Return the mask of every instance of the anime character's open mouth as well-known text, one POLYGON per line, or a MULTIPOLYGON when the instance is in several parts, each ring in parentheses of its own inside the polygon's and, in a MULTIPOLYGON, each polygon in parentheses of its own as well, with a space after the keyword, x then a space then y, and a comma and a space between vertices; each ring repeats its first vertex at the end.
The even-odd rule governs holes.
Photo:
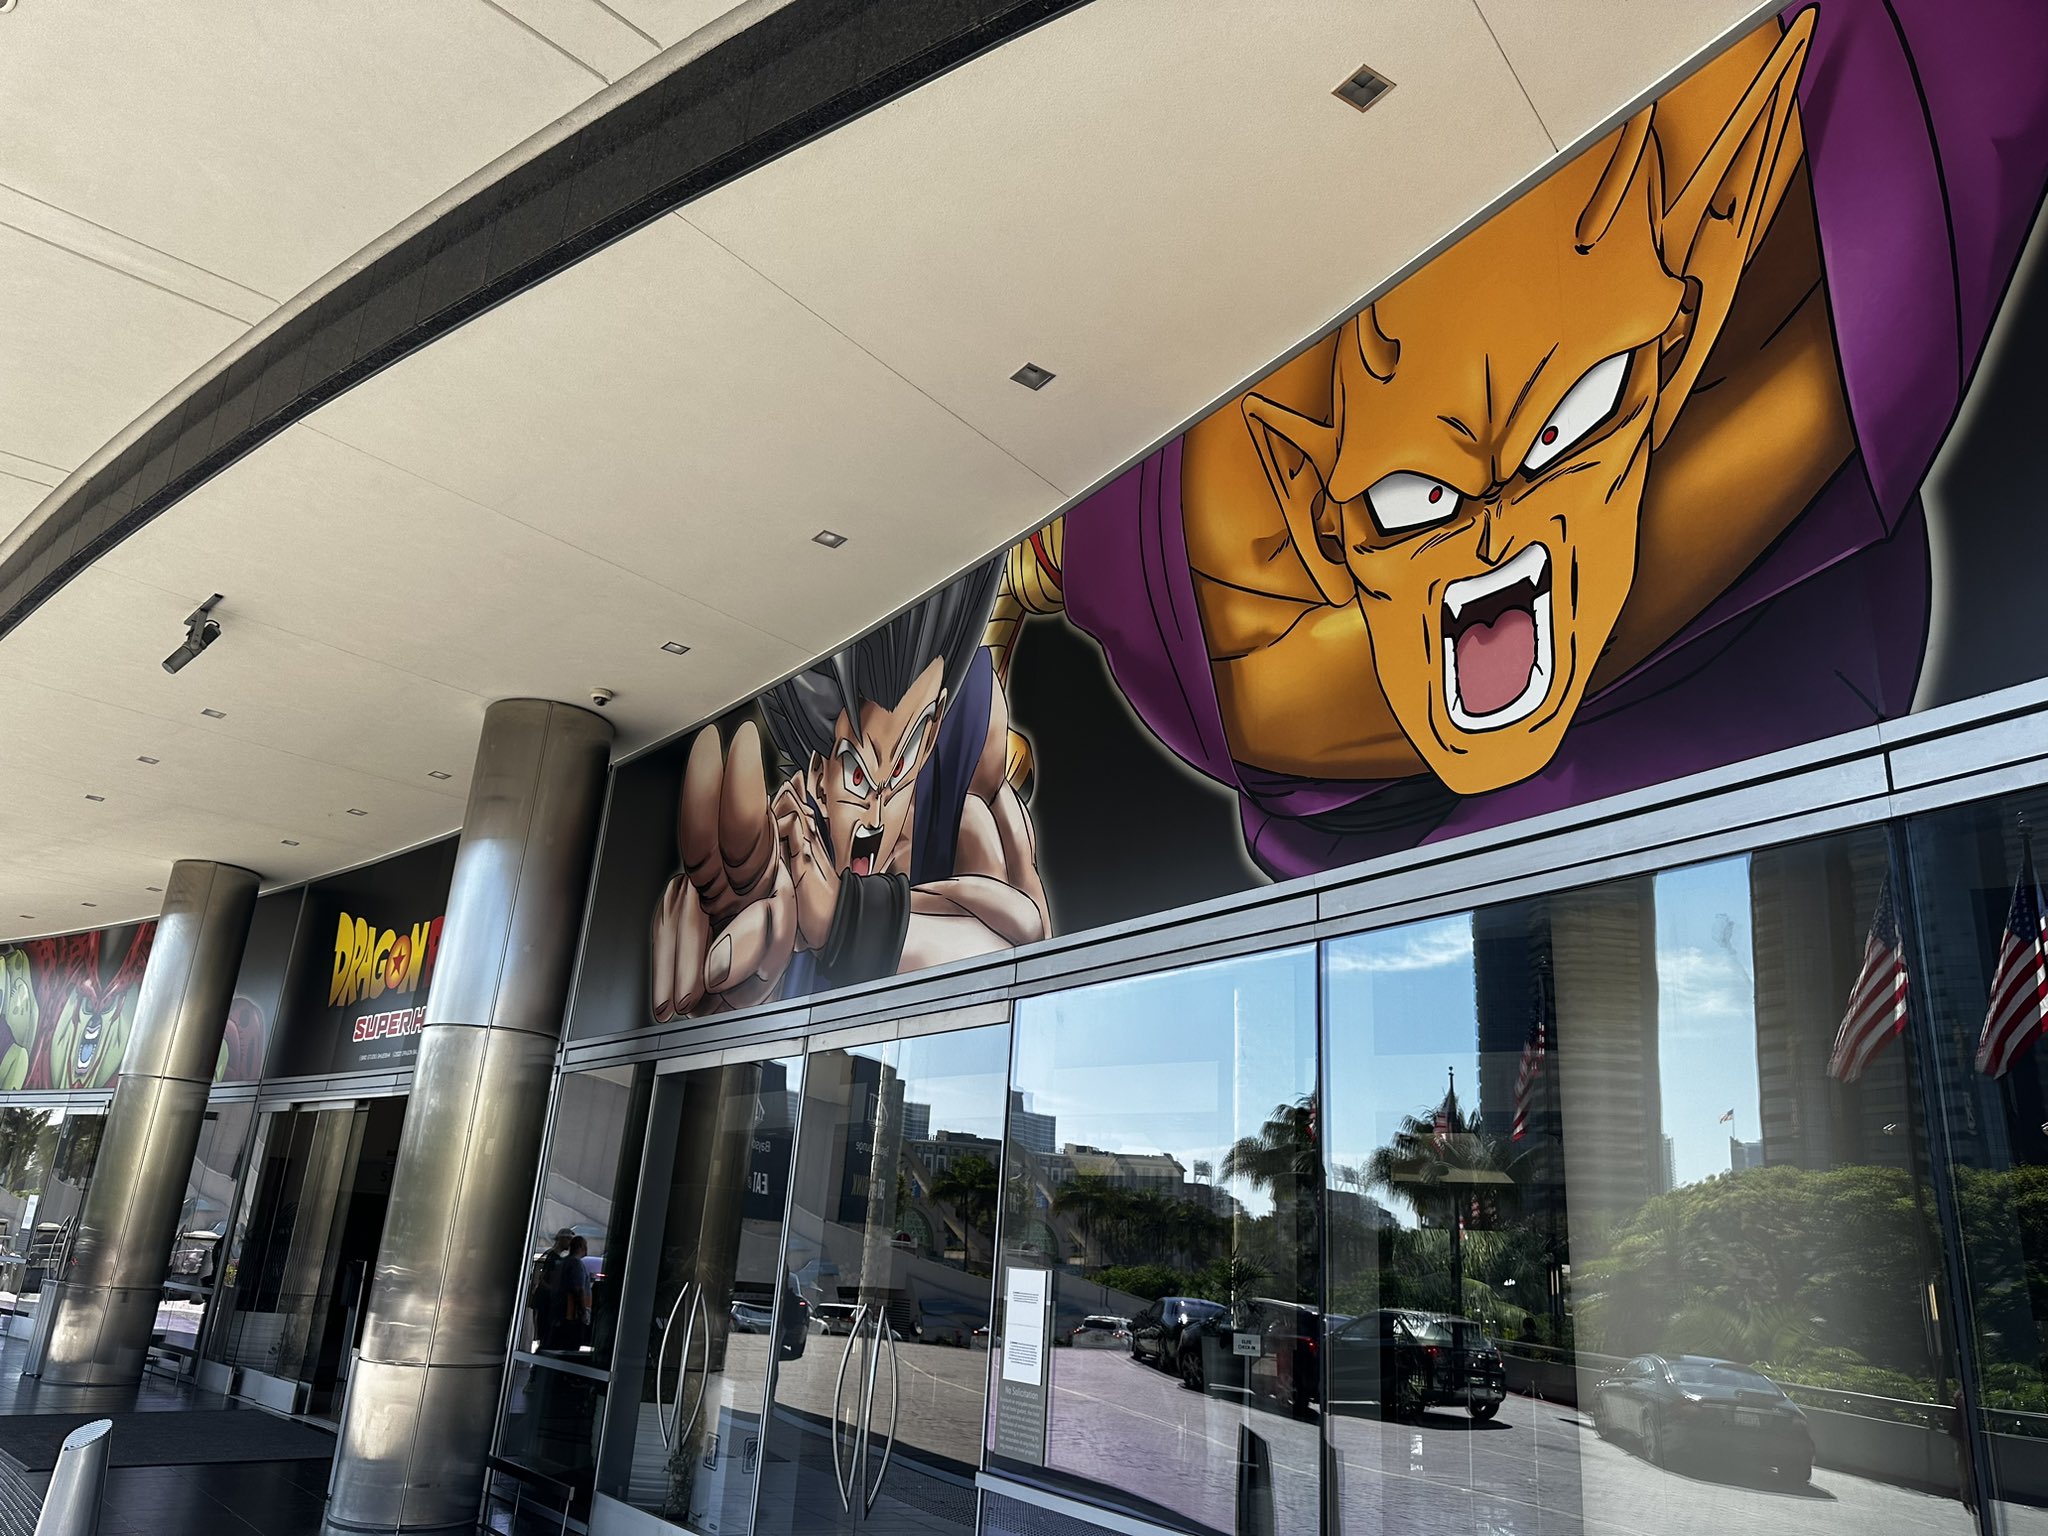
POLYGON ((1501 566, 1480 575, 1453 582, 1445 589, 1441 617, 1445 697, 1452 724, 1469 733, 1495 730, 1520 721, 1535 711, 1547 696, 1555 670, 1552 637, 1551 562, 1545 545, 1532 544, 1501 566))
POLYGON ((872 874, 883 839, 883 829, 878 826, 856 826, 851 839, 849 868, 853 874, 864 875, 872 874))

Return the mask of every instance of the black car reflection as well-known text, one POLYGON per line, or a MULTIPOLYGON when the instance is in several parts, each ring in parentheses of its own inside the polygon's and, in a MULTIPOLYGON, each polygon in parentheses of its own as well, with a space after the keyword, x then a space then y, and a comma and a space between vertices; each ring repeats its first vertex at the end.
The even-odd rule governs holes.
POLYGON ((1205 1319, 1224 1315, 1227 1309, 1217 1303, 1199 1298, 1165 1297, 1151 1303, 1129 1321, 1129 1348, 1133 1357, 1175 1374, 1182 1373, 1183 1343, 1188 1330, 1205 1319))
POLYGON ((1332 1330, 1329 1341, 1332 1404, 1345 1409, 1376 1403, 1385 1418, 1416 1418, 1433 1405, 1465 1406, 1474 1419, 1487 1420, 1497 1413, 1505 1395, 1505 1370, 1501 1354, 1478 1323, 1466 1318, 1384 1308, 1350 1320, 1332 1330))
POLYGON ((1814 1456, 1812 1435, 1804 1415, 1770 1379, 1743 1364, 1708 1357, 1643 1355, 1598 1383, 1593 1400, 1593 1422, 1603 1438, 1622 1436, 1632 1439, 1648 1461, 1666 1467, 1681 1459, 1727 1464, 1742 1470, 1771 1473, 1787 1486, 1802 1487, 1810 1480, 1814 1456))
POLYGON ((1321 1402, 1321 1338, 1328 1324, 1322 1313, 1304 1304, 1255 1297, 1201 1319, 1187 1330, 1179 1355, 1178 1369, 1184 1384, 1195 1391, 1241 1392, 1256 1403, 1274 1407, 1298 1417, 1308 1417, 1321 1402))

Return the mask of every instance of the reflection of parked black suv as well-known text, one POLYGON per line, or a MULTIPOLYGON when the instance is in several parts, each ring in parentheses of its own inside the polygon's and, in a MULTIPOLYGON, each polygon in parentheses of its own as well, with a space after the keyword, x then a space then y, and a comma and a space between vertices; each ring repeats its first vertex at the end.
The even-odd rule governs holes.
POLYGON ((1386 1309, 1355 1318, 1330 1335, 1331 1405, 1354 1408, 1368 1402, 1379 1404, 1383 1417, 1417 1418, 1429 1405, 1465 1405, 1476 1420, 1492 1418, 1506 1395, 1502 1356, 1477 1323, 1462 1318, 1386 1309))
POLYGON ((1151 1303, 1130 1320, 1130 1351, 1134 1358, 1152 1363, 1171 1373, 1179 1374, 1183 1339, 1190 1327, 1207 1318, 1223 1314, 1226 1309, 1217 1303, 1196 1298, 1166 1297, 1151 1303))

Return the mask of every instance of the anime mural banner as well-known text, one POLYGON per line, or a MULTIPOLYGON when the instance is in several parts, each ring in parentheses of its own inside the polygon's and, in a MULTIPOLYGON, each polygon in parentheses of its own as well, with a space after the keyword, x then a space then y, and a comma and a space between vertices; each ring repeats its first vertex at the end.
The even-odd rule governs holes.
POLYGON ((651 1015, 660 1020, 863 980, 1167 907, 1251 881, 1306 875, 1789 748, 2048 673, 2038 640, 2039 499, 2023 422, 2048 281, 2021 262, 2048 180, 2048 29, 2026 5, 1816 0, 1759 27, 1315 344, 1037 534, 680 747, 673 861, 652 884, 651 1015), (1134 823, 1167 867, 1209 842, 1215 879, 1130 882, 1134 823), (1118 719, 1082 734, 1069 721, 1099 673, 1118 719), (1191 792, 1227 808, 1228 849, 1215 821, 1158 809, 1191 792))
MULTIPOLYGON (((153 921, 0 947, 0 1006, 4 1006, 6 1033, 0 1055, 0 1091, 101 1089, 110 1087, 121 1071, 145 969, 157 927, 153 921)), ((253 1081, 260 1073, 268 1027, 262 1006, 239 993, 232 999, 215 1070, 216 1082, 253 1081)))

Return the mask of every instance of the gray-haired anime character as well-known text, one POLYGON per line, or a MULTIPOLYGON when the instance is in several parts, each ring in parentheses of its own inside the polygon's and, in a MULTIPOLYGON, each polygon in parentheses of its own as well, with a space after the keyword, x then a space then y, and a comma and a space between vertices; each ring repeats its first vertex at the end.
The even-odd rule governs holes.
POLYGON ((983 641, 1002 566, 992 559, 768 692, 760 700, 777 760, 779 787, 769 796, 756 727, 744 722, 725 744, 714 727, 699 733, 686 766, 677 825, 683 865, 664 893, 654 928, 653 1005, 657 1019, 854 982, 1033 941, 1050 930, 1026 809, 1006 779, 1007 705, 983 641))

